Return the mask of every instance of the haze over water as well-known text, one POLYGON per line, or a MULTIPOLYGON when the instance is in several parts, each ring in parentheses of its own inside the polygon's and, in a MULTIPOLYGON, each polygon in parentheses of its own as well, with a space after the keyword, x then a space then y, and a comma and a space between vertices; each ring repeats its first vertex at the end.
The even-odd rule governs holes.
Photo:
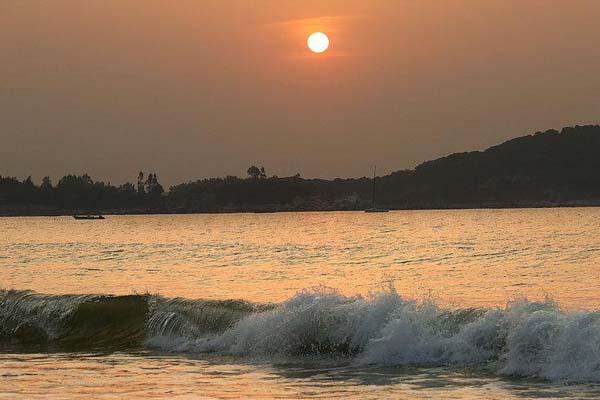
POLYGON ((53 394, 75 399, 103 394, 115 397, 207 396, 212 397, 384 397, 527 398, 544 396, 593 397, 598 394, 600 326, 597 264, 600 260, 600 209, 590 208, 558 209, 435 211, 400 211, 377 215, 352 212, 153 216, 109 216, 105 221, 76 221, 69 217, 0 219, 0 286, 14 291, 0 291, 0 337, 9 337, 0 354, 0 398, 17 394, 40 398, 53 394), (14 337, 39 338, 40 333, 54 342, 48 355, 46 345, 13 345, 14 337), (115 346, 97 353, 90 343, 94 340, 115 346), (95 329, 96 321, 107 321, 107 328, 95 329), (141 346, 130 344, 133 336, 140 339, 141 346), (107 298, 105 294, 137 296, 107 298))

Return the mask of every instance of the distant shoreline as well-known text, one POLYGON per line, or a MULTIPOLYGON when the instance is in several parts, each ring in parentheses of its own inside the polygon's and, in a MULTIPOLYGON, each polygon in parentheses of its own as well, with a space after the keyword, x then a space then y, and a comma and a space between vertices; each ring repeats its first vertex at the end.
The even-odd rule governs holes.
MULTIPOLYGON (((72 210, 36 210, 26 211, 20 210, 8 211, 4 210, 0 212, 0 217, 48 217, 71 216, 81 214, 100 214, 106 216, 133 215, 185 215, 204 214, 208 215, 229 214, 263 214, 288 213, 333 212, 363 212, 365 209, 329 208, 297 209, 281 207, 282 208, 239 209, 217 210, 96 210, 92 211, 72 210)), ((389 211, 433 211, 456 210, 481 210, 534 209, 573 208, 595 208, 600 207, 600 200, 594 201, 579 201, 555 203, 549 202, 513 204, 456 204, 445 206, 399 207, 390 207, 389 211)))
POLYGON ((118 186, 92 179, 89 175, 64 175, 55 185, 47 175, 38 186, 29 177, 23 180, 0 176, 0 216, 49 216, 100 213, 110 215, 257 213, 333 211, 361 211, 375 206, 395 210, 502 209, 575 207, 600 207, 600 125, 565 127, 560 131, 550 130, 516 138, 485 150, 453 154, 423 163, 411 170, 400 170, 384 176, 326 179, 304 178, 299 174, 283 177, 268 174, 264 167, 249 166, 246 177, 229 176, 196 180, 175 185, 165 190, 155 173, 138 172, 135 183, 128 182, 118 186))

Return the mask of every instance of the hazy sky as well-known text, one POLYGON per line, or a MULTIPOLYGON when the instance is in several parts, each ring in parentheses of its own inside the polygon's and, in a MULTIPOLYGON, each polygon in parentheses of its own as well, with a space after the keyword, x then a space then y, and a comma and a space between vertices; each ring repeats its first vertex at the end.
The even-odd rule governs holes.
POLYGON ((0 174, 39 179, 46 174, 55 178, 66 173, 84 173, 115 183, 134 180, 139 170, 155 171, 165 185, 208 176, 242 175, 250 164, 264 165, 269 173, 285 176, 299 172, 306 177, 367 176, 375 162, 382 173, 415 166, 418 162, 458 151, 481 149, 515 136, 550 128, 600 122, 600 1, 592 0, 311 0, 0 0, 0 174), (316 56, 305 48, 306 35, 315 30, 325 31, 331 39, 330 51, 316 56))

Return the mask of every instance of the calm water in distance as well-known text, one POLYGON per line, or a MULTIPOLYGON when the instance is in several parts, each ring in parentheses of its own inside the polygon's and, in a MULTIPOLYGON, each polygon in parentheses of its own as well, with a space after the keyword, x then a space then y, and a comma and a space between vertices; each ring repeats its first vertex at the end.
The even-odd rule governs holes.
POLYGON ((513 296, 540 298, 548 294, 566 308, 597 308, 600 304, 598 264, 600 260, 600 208, 559 209, 436 211, 405 211, 374 215, 357 212, 149 216, 109 216, 105 221, 78 221, 68 217, 42 218, 0 218, 0 281, 3 288, 26 289, 49 294, 68 293, 128 294, 148 292, 171 297, 226 299, 238 298, 258 302, 276 302, 285 300, 300 290, 318 285, 326 285, 348 295, 369 293, 391 280, 402 295, 416 298, 431 297, 444 304, 459 306, 502 306, 513 296))

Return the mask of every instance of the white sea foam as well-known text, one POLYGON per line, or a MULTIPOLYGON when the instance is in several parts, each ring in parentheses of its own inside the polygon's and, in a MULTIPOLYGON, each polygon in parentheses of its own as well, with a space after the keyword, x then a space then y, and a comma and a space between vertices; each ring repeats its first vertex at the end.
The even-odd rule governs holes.
POLYGON ((531 302, 524 299, 512 302, 504 309, 470 309, 446 310, 431 302, 418 302, 404 299, 391 288, 367 298, 342 296, 334 291, 322 288, 303 292, 270 310, 250 314, 223 332, 195 337, 157 336, 149 339, 149 344, 171 350, 185 352, 211 352, 241 356, 280 357, 323 356, 348 356, 357 364, 469 367, 505 375, 547 379, 564 382, 600 382, 600 314, 596 312, 564 312, 553 301, 531 302))
POLYGON ((146 345, 176 352, 195 353, 207 352, 244 357, 296 359, 300 357, 345 357, 359 365, 420 366, 442 366, 478 369, 501 375, 546 379, 561 382, 600 382, 600 311, 564 311, 551 301, 533 302, 523 299, 512 301, 504 309, 445 309, 430 301, 420 302, 403 298, 391 287, 367 297, 348 297, 326 288, 307 290, 278 305, 256 305, 241 301, 219 301, 172 299, 150 296, 48 296, 16 291, 0 291, 0 340, 23 340, 27 343, 58 342, 69 344, 75 340, 78 346, 118 343, 124 345, 140 343, 144 337, 146 345))

